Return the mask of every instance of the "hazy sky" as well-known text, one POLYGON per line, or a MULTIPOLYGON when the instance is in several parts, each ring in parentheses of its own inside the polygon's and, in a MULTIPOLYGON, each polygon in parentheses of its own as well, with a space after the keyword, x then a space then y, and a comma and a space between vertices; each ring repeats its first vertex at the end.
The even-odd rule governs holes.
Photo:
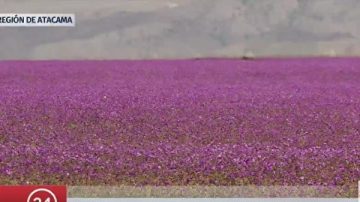
POLYGON ((75 13, 77 18, 76 28, 6 28, 0 27, 0 59, 93 59, 178 58, 224 56, 230 57, 243 55, 247 52, 252 52, 258 56, 266 56, 327 55, 336 53, 338 55, 360 55, 360 0, 354 0, 100 0, 0 0, 0 13, 75 13))

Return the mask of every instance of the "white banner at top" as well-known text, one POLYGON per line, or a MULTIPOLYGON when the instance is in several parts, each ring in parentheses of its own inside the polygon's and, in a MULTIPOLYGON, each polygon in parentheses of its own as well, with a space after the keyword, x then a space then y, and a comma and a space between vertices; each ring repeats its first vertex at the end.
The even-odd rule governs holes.
POLYGON ((75 25, 75 14, 25 14, 9 13, 1 14, 0 12, 0 27, 74 27, 75 25))

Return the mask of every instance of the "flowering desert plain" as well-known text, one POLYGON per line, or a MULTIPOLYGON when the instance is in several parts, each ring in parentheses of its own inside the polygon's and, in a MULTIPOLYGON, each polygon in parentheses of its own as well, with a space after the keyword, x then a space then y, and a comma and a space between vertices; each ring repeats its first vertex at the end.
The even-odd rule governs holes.
POLYGON ((261 59, 249 60, 229 59, 106 61, 0 61, 0 184, 130 185, 155 185, 159 186, 178 185, 217 185, 227 186, 244 185, 315 186, 340 186, 357 187, 357 182, 360 178, 360 58, 305 58, 301 59, 261 59))

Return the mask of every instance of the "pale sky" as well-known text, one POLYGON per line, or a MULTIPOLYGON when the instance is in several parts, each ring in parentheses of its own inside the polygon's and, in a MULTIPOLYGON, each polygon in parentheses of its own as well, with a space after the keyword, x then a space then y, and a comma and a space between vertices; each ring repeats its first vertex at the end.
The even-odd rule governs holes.
POLYGON ((360 0, 354 0, 100 0, 0 0, 0 13, 76 13, 76 28, 8 28, 0 27, 0 59, 123 59, 168 58, 219 57, 238 57, 252 51, 256 56, 304 56, 333 55, 360 56, 360 0))

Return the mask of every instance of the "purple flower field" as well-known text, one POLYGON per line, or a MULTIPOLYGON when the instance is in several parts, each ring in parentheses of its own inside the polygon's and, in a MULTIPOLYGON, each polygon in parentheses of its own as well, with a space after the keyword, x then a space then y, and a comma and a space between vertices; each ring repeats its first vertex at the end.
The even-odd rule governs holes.
POLYGON ((140 61, 79 61, 75 62, 45 61, 41 62, 7 61, 0 62, 0 184, 26 184, 111 185, 125 184, 130 185, 287 185, 356 186, 360 176, 360 59, 353 58, 335 59, 315 59, 270 59, 248 60, 222 59, 140 61))

